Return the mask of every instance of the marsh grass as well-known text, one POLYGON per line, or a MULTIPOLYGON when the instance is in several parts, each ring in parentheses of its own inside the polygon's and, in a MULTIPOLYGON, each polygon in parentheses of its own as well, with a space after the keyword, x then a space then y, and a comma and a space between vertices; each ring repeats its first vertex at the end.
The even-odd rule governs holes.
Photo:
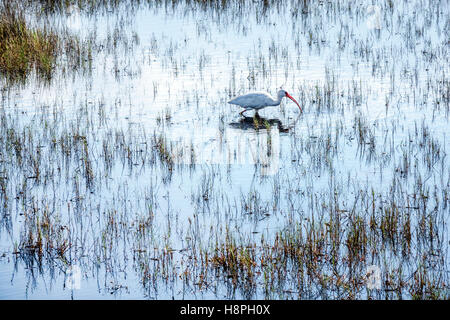
POLYGON ((58 53, 58 36, 50 31, 43 29, 38 29, 32 28, 27 24, 23 13, 19 7, 7 1, 3 1, 0 5, 0 72, 12 79, 25 79, 34 69, 43 78, 50 78, 55 65, 56 57, 58 53))

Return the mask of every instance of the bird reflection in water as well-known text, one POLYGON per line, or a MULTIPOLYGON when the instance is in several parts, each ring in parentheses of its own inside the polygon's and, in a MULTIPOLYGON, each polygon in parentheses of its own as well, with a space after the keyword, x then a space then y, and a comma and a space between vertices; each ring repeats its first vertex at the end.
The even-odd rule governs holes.
POLYGON ((270 129, 270 127, 277 126, 279 132, 288 132, 290 128, 283 126, 282 122, 278 119, 269 119, 262 117, 257 113, 255 113, 254 117, 243 116, 238 122, 234 122, 229 124, 233 128, 245 130, 252 129, 256 130, 265 129, 270 129))

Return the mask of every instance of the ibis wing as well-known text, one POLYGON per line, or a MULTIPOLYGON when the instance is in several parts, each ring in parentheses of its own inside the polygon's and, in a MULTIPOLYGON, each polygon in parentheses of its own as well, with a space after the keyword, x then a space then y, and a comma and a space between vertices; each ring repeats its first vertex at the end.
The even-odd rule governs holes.
POLYGON ((255 93, 251 93, 236 97, 228 102, 229 104, 233 104, 238 105, 242 107, 253 108, 258 107, 262 107, 270 105, 273 101, 266 93, 262 93, 256 92, 255 93))

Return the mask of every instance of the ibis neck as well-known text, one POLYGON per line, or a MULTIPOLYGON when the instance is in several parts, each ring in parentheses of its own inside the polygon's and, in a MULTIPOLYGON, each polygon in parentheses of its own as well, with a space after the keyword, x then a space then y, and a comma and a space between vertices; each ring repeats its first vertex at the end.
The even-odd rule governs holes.
POLYGON ((282 96, 278 96, 277 99, 274 99, 274 103, 273 105, 275 106, 279 105, 284 97, 284 95, 282 96))

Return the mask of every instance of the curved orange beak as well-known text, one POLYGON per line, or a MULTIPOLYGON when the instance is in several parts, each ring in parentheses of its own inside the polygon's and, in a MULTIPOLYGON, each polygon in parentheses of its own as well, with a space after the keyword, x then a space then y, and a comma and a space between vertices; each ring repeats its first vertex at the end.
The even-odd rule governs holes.
POLYGON ((302 109, 299 104, 291 95, 286 92, 285 96, 286 94, 286 98, 287 97, 292 100, 292 101, 296 103, 302 113, 302 109))

